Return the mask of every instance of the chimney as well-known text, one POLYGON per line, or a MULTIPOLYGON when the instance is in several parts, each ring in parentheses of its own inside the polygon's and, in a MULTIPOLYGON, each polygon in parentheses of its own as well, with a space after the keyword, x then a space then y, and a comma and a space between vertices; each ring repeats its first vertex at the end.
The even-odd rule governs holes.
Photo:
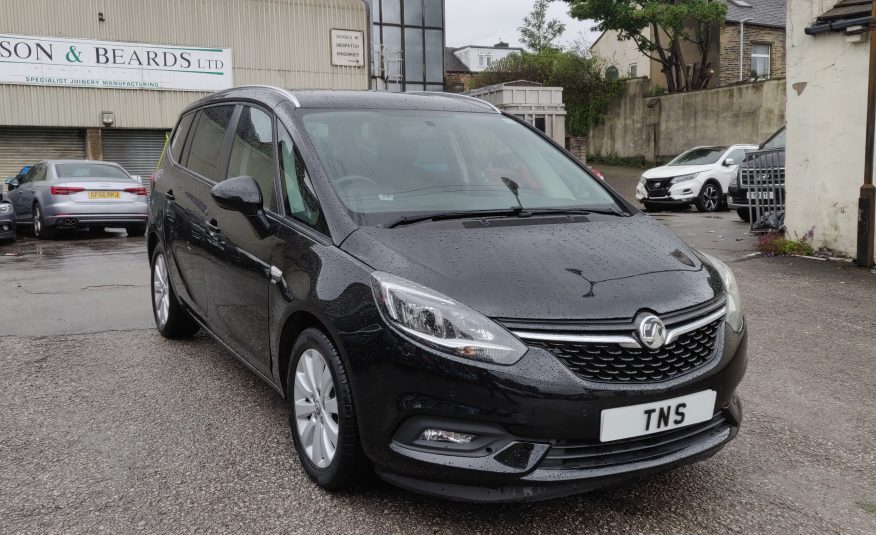
POLYGON ((494 45, 495 48, 509 48, 509 44, 501 40, 501 37, 499 41, 499 42, 494 45))

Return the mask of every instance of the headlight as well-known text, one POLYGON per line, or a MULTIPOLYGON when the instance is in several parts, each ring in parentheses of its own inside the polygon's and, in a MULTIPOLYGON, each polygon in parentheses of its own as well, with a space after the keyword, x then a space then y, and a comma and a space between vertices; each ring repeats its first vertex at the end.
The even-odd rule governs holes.
POLYGON ((737 187, 738 185, 739 178, 740 172, 740 168, 738 165, 737 167, 732 174, 731 179, 729 186, 730 187, 737 187))
POLYGON ((736 279, 731 269, 723 262, 711 256, 704 253, 700 253, 704 259, 708 261, 718 272, 723 280, 727 297, 727 322, 734 331, 740 332, 743 325, 743 315, 741 299, 736 279))
POLYGON ((646 180, 644 176, 641 176, 640 179, 639 183, 644 186, 646 184, 646 180))
POLYGON ((0 203, 0 213, 5 213, 9 211, 10 209, 10 205, 5 203, 0 203))
POLYGON ((507 331, 488 318, 448 297, 405 279, 381 272, 374 272, 372 286, 379 310, 387 323, 420 342, 437 350, 461 357, 503 365, 513 365, 528 351, 526 346, 507 331))
POLYGON ((672 178, 671 183, 674 184, 685 182, 692 180, 697 177, 699 173, 690 174, 679 176, 672 178))

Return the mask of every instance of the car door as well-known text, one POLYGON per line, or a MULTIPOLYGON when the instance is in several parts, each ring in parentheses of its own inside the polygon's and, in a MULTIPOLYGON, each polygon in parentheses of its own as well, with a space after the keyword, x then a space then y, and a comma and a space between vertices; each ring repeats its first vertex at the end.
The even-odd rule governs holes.
POLYGON ((224 177, 230 125, 236 108, 235 104, 222 104, 202 108, 194 119, 183 154, 184 165, 175 167, 165 183, 165 175, 161 176, 161 190, 168 202, 169 223, 166 238, 175 269, 171 269, 172 282, 181 284, 188 296, 188 304, 203 323, 209 323, 208 277, 215 264, 216 241, 207 225, 208 213, 212 212, 210 191, 213 185, 224 177))
POLYGON ((17 220, 21 222, 30 222, 32 219, 33 205, 36 198, 36 193, 35 184, 44 180, 46 172, 46 164, 40 163, 31 168, 25 176, 20 181, 19 186, 14 191, 16 194, 16 201, 15 206, 17 220))
MULTIPOLYGON (((210 298, 209 325, 216 335, 266 377, 270 378, 271 363, 269 321, 269 292, 271 269, 271 256, 275 242, 274 225, 267 235, 260 234, 246 216, 239 212, 221 209, 211 198, 208 202, 206 221, 211 249, 213 266, 208 275, 207 287, 210 298)), ((277 163, 273 113, 256 105, 245 104, 240 107, 231 135, 225 179, 246 176, 252 177, 260 185, 265 213, 275 216, 279 213, 276 191, 277 163)))

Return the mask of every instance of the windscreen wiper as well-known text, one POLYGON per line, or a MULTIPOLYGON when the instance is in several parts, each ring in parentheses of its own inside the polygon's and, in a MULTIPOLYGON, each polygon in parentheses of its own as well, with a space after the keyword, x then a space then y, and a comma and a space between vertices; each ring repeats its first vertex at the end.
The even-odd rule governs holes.
POLYGON ((538 209, 532 209, 527 211, 532 215, 588 215, 592 214, 609 215, 624 217, 628 217, 630 214, 615 206, 616 207, 602 208, 574 208, 538 209))
POLYGON ((388 229, 414 224, 426 221, 435 221, 459 219, 494 217, 526 217, 527 212, 518 207, 508 209, 488 210, 456 211, 437 212, 410 216, 402 216, 395 220, 387 224, 381 226, 388 229))

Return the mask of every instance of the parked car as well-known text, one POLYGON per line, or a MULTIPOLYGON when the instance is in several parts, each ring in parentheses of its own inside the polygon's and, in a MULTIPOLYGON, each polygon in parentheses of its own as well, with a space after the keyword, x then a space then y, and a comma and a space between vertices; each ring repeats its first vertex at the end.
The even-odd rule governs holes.
POLYGON ((648 211, 655 211, 666 207, 695 205, 700 212, 714 212, 726 205, 726 195, 733 172, 745 156, 747 151, 755 150, 758 146, 741 144, 729 146, 717 146, 697 147, 684 152, 664 166, 651 169, 644 173, 637 188, 636 197, 648 211))
POLYGON ((14 212, 12 208, 12 204, 5 200, 4 195, 0 192, 0 244, 10 242, 14 242, 16 239, 16 230, 14 212))
POLYGON ((371 466, 387 481, 412 491, 473 501, 535 500, 572 494, 699 461, 713 455, 737 434, 742 416, 737 387, 746 369, 746 333, 736 281, 727 265, 693 249, 630 204, 540 131, 480 100, 458 95, 331 91, 289 91, 248 86, 215 93, 184 109, 154 182, 148 236, 154 319, 158 331, 167 338, 187 338, 202 328, 287 399, 293 439, 303 469, 320 487, 343 489, 371 466))
POLYGON ((728 205, 730 209, 734 209, 743 221, 750 222, 751 211, 749 206, 755 193, 748 191, 751 180, 757 179, 764 183, 770 183, 776 186, 773 192, 764 191, 757 193, 761 195, 771 195, 770 199, 785 199, 785 127, 782 127, 755 151, 747 155, 734 174, 729 186, 728 205))
POLYGON ((85 227, 100 229, 107 227, 124 227, 129 236, 141 236, 145 234, 148 215, 146 188, 131 178, 121 166, 110 162, 81 160, 52 160, 36 163, 22 178, 12 180, 8 185, 9 189, 8 198, 13 205, 18 224, 32 225, 36 237, 42 239, 52 239, 57 230, 85 227))

